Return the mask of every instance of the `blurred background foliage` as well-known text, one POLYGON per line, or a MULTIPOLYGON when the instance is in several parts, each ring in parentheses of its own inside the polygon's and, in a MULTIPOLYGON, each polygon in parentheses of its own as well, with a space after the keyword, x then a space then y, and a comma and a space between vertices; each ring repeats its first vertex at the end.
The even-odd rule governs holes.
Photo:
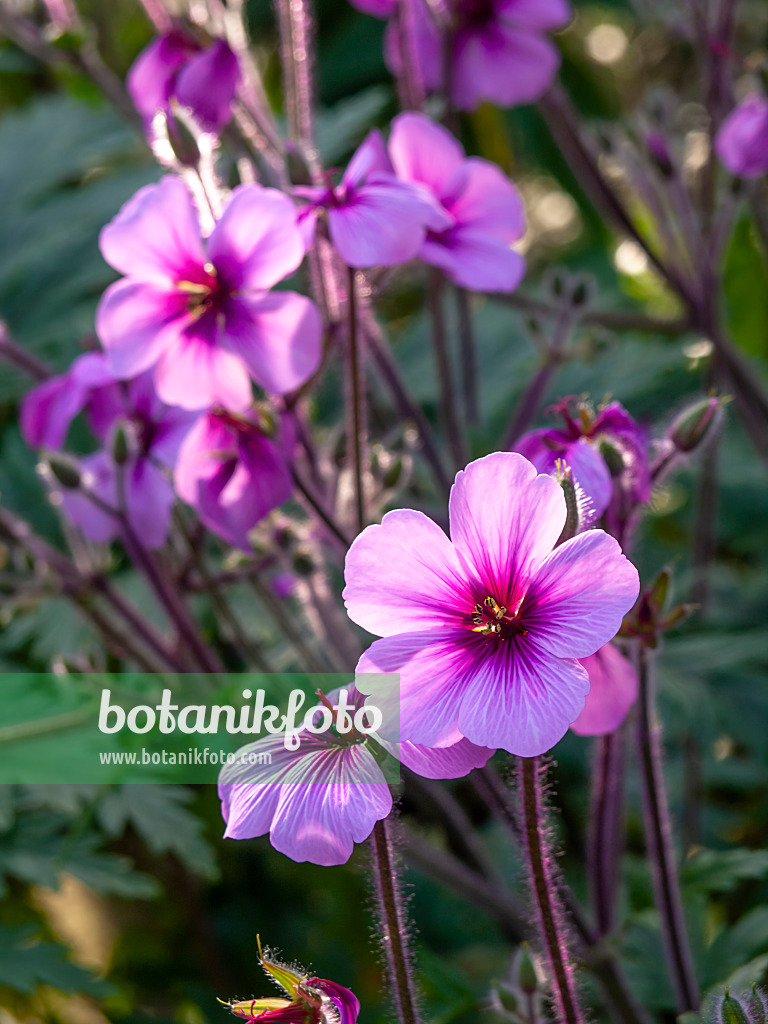
MULTIPOLYGON (((267 840, 225 841, 214 787, 0 787, 0 1023, 61 1021, 67 1024, 201 1024, 228 1019, 215 999, 270 993, 256 961, 256 935, 319 974, 354 988, 362 1000, 362 1024, 385 1020, 386 1004, 371 928, 363 849, 343 868, 300 867, 272 850, 267 840)), ((705 595, 703 609, 666 640, 660 655, 661 695, 673 813, 682 843, 684 893, 700 980, 706 988, 730 979, 765 980, 768 969, 768 633, 768 495, 764 468, 732 415, 717 457, 716 483, 703 487, 697 462, 659 487, 633 552, 646 581, 666 563, 674 566, 676 600, 705 595), (716 551, 703 582, 690 552, 705 507, 716 506, 716 551)), ((51 69, 2 40, 0 60, 0 313, 17 340, 53 368, 62 371, 89 340, 96 302, 113 275, 98 253, 97 232, 137 187, 159 176, 139 135, 105 104, 87 79, 63 64, 51 69)), ((548 268, 560 265, 592 277, 597 308, 673 318, 680 310, 634 244, 613 236, 590 206, 533 107, 503 113, 485 106, 461 122, 467 149, 497 161, 516 179, 527 201, 529 273, 522 293, 546 303, 548 268)), ((559 37, 564 57, 562 79, 583 118, 611 133, 637 130, 641 99, 653 88, 673 90, 677 147, 695 171, 705 142, 695 55, 675 38, 653 4, 643 19, 627 4, 577 2, 575 23, 559 37)), ((708 388, 712 345, 692 333, 642 331, 582 323, 546 398, 585 393, 618 398, 657 437, 686 398, 708 388)), ((490 1021, 488 986, 507 971, 515 941, 497 922, 411 865, 407 874, 427 1019, 438 1024, 490 1021)), ((381 57, 382 25, 339 0, 320 0, 318 141, 328 164, 342 164, 373 121, 383 126, 396 111, 396 98, 381 57)), ((539 357, 526 314, 485 297, 475 301, 484 415, 472 438, 475 455, 492 451, 539 357)), ((635 774, 630 774, 622 922, 615 938, 638 998, 660 1021, 674 1019, 645 859, 635 774)), ((0 601, 0 671, 39 670, 97 660, 98 638, 64 601, 31 590, 23 601, 0 601)), ((723 286, 733 336, 760 375, 768 368, 768 275, 766 256, 745 208, 727 252, 723 286)), ((60 532, 16 425, 19 398, 30 382, 4 364, 0 369, 0 493, 4 502, 55 543, 60 532)), ((418 272, 407 270, 392 280, 381 310, 405 376, 431 418, 436 418, 436 392, 418 272)), ((554 752, 563 869, 577 893, 585 897, 583 866, 591 742, 569 734, 554 752)), ((107 64, 122 76, 151 33, 136 0, 84 0, 79 4, 107 64)), ((518 885, 515 849, 463 780, 452 787, 502 877, 518 885)), ((253 42, 275 107, 281 106, 273 14, 266 0, 247 5, 253 42)), ((301 667, 301 659, 255 610, 251 591, 233 595, 242 619, 284 669, 301 667)), ((402 802, 405 826, 461 859, 462 848, 407 787, 402 802)), ((766 40, 766 5, 742 4, 743 52, 751 53, 766 40)), ((123 589, 149 602, 128 564, 115 566, 123 589)), ((316 418, 331 427, 335 405, 330 391, 317 397, 316 418)), ((379 435, 388 444, 397 425, 382 402, 379 435)), ((67 737, 51 734, 45 756, 67 757, 67 737)), ((426 508, 435 501, 417 474, 410 483, 426 508)), ((9 553, 0 548, 0 595, 9 553)), ((596 992, 594 1020, 607 1019, 596 992)), ((626 186, 639 218, 642 200, 626 186)))

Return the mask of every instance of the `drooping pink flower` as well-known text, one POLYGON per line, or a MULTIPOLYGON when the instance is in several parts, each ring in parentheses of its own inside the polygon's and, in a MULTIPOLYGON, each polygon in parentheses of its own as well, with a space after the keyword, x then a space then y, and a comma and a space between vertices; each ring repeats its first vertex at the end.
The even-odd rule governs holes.
POLYGON ((389 156, 399 177, 429 190, 446 215, 446 227, 429 230, 418 255, 424 261, 442 268, 450 279, 460 286, 478 291, 511 292, 518 286, 525 269, 525 260, 510 247, 523 236, 525 228, 525 214, 521 197, 514 185, 494 163, 478 158, 467 158, 464 149, 449 131, 420 113, 406 112, 394 118, 388 145, 389 156))
POLYGON ((31 447, 62 448, 73 419, 83 409, 94 434, 105 448, 79 460, 83 489, 57 492, 63 512, 93 542, 104 543, 122 534, 119 518, 89 498, 87 491, 111 509, 118 509, 124 500, 124 512, 133 531, 148 549, 161 547, 167 538, 174 497, 170 476, 180 446, 196 417, 192 412, 166 406, 156 397, 150 376, 146 372, 124 386, 117 383, 102 353, 89 353, 77 358, 67 373, 36 386, 23 400, 21 418, 22 433, 31 447), (112 433, 119 422, 127 445, 123 463, 117 465, 110 447, 112 433))
POLYGON ((587 673, 577 660, 593 653, 614 636, 639 592, 638 574, 612 537, 596 529, 580 534, 554 549, 566 521, 565 499, 558 484, 517 453, 495 453, 472 463, 457 475, 449 502, 450 538, 421 512, 402 510, 386 513, 381 524, 368 527, 353 543, 346 558, 344 597, 350 619, 380 637, 358 663, 358 672, 400 673, 400 688, 359 683, 388 717, 398 706, 402 739, 429 746, 449 746, 464 737, 479 745, 501 748, 525 757, 550 750, 581 712, 589 687, 587 673))
POLYGON ((190 111, 194 119, 204 130, 218 133, 231 119, 233 102, 240 79, 240 70, 237 57, 224 40, 217 40, 204 50, 192 39, 178 32, 172 32, 155 39, 139 54, 128 73, 126 85, 134 105, 144 121, 146 130, 150 133, 152 122, 158 111, 171 116, 173 102, 190 111))
MULTIPOLYGON (((271 755, 270 763, 249 764, 242 761, 223 767, 219 776, 219 794, 226 826, 225 837, 247 839, 269 833, 272 846, 297 862, 308 861, 327 866, 347 862, 355 843, 363 842, 370 834, 376 822, 388 816, 392 806, 392 797, 375 752, 376 743, 372 738, 354 742, 330 732, 312 734, 302 727, 299 731, 300 749, 286 750, 282 734, 266 735, 239 750, 236 755, 271 755)), ((433 750, 377 738, 380 745, 414 771, 429 778, 456 778, 485 763, 494 751, 461 740, 451 747, 433 750)), ((346 689, 349 703, 361 708, 364 698, 351 683, 346 689)), ((340 689, 326 697, 331 704, 338 700, 340 689)))
POLYGON ((416 256, 424 240, 428 223, 440 227, 447 223, 438 208, 421 189, 398 179, 388 155, 381 134, 375 129, 366 138, 351 159, 338 185, 298 187, 295 194, 311 201, 300 213, 305 240, 311 241, 318 212, 324 209, 332 243, 347 266, 358 268, 395 265, 407 262, 416 256))
MULTIPOLYGON (((485 100, 506 107, 532 103, 541 97, 551 85, 560 65, 559 51, 545 34, 565 27, 572 15, 570 4, 565 0, 457 0, 447 17, 450 23, 439 27, 433 10, 426 0, 403 0, 404 21, 408 28, 411 59, 422 86, 429 92, 440 92, 444 87, 446 32, 451 33, 451 97, 454 108, 472 111, 485 100)), ((374 16, 391 19, 385 37, 385 57, 389 68, 397 74, 402 70, 401 29, 395 17, 397 0, 352 0, 354 5, 374 16)))
POLYGON ((287 436, 290 432, 283 427, 273 439, 267 435, 253 414, 235 415, 219 409, 203 414, 189 432, 179 452, 174 475, 176 491, 181 499, 196 509, 201 521, 215 533, 237 547, 250 552, 248 534, 258 521, 292 495, 293 483, 288 463, 290 442, 287 436))
POLYGON ((283 394, 301 385, 318 367, 321 352, 319 311, 309 299, 293 292, 269 290, 298 267, 305 252, 293 204, 283 193, 254 184, 235 189, 210 237, 204 243, 190 193, 178 177, 169 176, 138 191, 100 235, 103 257, 126 277, 108 287, 97 310, 96 328, 116 377, 130 378, 151 367, 158 396, 170 405, 196 410, 217 404, 239 412, 251 404, 251 378, 267 391, 283 394))
POLYGON ((608 643, 592 655, 579 661, 589 675, 590 688, 584 707, 579 716, 571 725, 571 731, 582 736, 598 736, 614 732, 624 721, 637 696, 639 683, 635 668, 613 643, 608 643))
POLYGON ((756 178, 768 172, 768 97, 751 94, 741 101, 722 123, 715 138, 715 150, 719 159, 731 174, 745 178, 756 178))
POLYGON ((650 469, 647 434, 620 404, 614 401, 595 413, 582 402, 575 417, 571 411, 571 399, 567 399, 553 407, 564 419, 563 427, 538 429, 526 433, 515 442, 514 449, 534 464, 539 472, 555 474, 558 461, 570 467, 580 503, 581 528, 587 528, 604 514, 607 529, 619 538, 633 511, 650 499, 650 469))

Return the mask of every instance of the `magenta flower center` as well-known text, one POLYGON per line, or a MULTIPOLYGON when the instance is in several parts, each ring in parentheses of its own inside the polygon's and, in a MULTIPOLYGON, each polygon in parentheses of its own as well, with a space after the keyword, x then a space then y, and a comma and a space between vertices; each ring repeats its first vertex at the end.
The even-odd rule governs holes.
POLYGON ((482 29, 495 20, 496 15, 494 0, 460 0, 458 7, 458 19, 459 27, 463 29, 482 29))
POLYGON ((472 631, 486 637, 494 637, 501 642, 517 636, 525 636, 528 630, 523 626, 520 615, 522 600, 518 601, 516 608, 510 609, 499 604, 496 599, 491 596, 486 596, 482 604, 477 603, 470 617, 472 631))

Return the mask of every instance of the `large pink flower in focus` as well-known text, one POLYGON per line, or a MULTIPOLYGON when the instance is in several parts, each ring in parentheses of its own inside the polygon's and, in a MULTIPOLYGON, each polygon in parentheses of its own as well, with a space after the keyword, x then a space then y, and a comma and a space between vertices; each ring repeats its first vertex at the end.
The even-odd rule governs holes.
POLYGON ((457 475, 449 500, 450 538, 420 511, 395 510, 357 536, 346 557, 344 600, 351 619, 380 638, 361 658, 357 671, 400 673, 400 688, 370 689, 375 702, 390 719, 399 704, 401 738, 428 746, 449 746, 464 737, 478 745, 503 748, 519 756, 534 756, 551 749, 581 712, 589 686, 587 673, 577 660, 594 653, 614 636, 639 593, 638 573, 613 538, 598 529, 582 533, 555 548, 566 521, 565 500, 560 486, 517 453, 495 453, 472 463, 457 475))
POLYGON ((251 378, 267 391, 283 395, 302 384, 318 367, 321 353, 321 320, 316 306, 307 298, 289 291, 270 292, 272 287, 299 267, 305 251, 292 202, 280 192, 253 184, 235 189, 210 237, 204 243, 191 195, 180 179, 168 175, 157 184, 142 188, 101 232, 100 245, 105 259, 126 277, 108 287, 97 310, 96 329, 116 376, 124 380, 153 367, 157 395, 167 404, 195 410, 217 404, 239 412, 251 405, 251 378))
POLYGON ((525 214, 522 200, 515 186, 494 163, 478 158, 467 158, 462 146, 448 130, 420 113, 405 112, 393 120, 388 146, 389 155, 399 178, 426 188, 445 213, 445 223, 431 225, 418 255, 423 261, 440 267, 454 283, 472 290, 494 292, 511 292, 517 287, 524 273, 526 261, 510 247, 523 236, 525 228, 525 214))
MULTIPOLYGON (((458 0, 450 5, 452 20, 451 98, 453 106, 462 110, 475 110, 484 100, 506 107, 532 103, 541 97, 552 84, 560 64, 559 52, 545 34, 563 28, 572 18, 572 10, 567 0, 458 0)), ((424 88, 431 93, 444 88, 445 39, 427 0, 401 0, 403 16, 409 32, 412 62, 424 88)), ((355 6, 375 16, 391 19, 385 38, 385 57, 390 68, 398 73, 402 68, 400 29, 394 16, 398 0, 352 0, 355 6)))

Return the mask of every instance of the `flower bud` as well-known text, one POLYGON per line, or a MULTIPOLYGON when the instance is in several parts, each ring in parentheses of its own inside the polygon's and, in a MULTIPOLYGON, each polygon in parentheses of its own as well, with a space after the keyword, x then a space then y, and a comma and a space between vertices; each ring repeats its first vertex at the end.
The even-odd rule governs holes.
POLYGON ((127 462, 130 453, 128 439, 124 423, 122 420, 118 420, 113 433, 111 441, 111 449, 113 459, 116 465, 121 466, 127 462))
POLYGON ((668 146, 666 141, 661 133, 653 131, 646 136, 646 146, 651 159, 660 172, 665 177, 671 177, 674 172, 673 166, 668 146))
POLYGON ((690 453, 700 446, 708 436, 712 435, 719 426, 723 418, 723 402, 721 398, 711 397, 697 401, 678 415, 668 429, 667 435, 679 452, 690 453))
POLYGON ((746 1001, 742 994, 735 997, 726 989, 723 999, 718 1009, 717 1024, 750 1024, 750 1022, 746 1007, 746 1001))
POLYGON ((535 964, 531 955, 529 944, 525 941, 520 948, 520 957, 518 963, 518 980, 520 988, 525 995, 532 995, 536 992, 538 985, 538 981, 535 964))
POLYGON ((502 1008, 509 1013, 514 1014, 518 1008, 519 1002, 518 996, 515 993, 509 986, 498 981, 494 986, 495 995, 502 1008))
POLYGON ((615 478, 620 476, 624 468, 624 460, 621 451, 607 440, 602 438, 599 444, 599 451, 608 468, 611 477, 615 478))
POLYGON ((50 454, 47 458, 47 466, 56 481, 65 489, 70 490, 74 490, 79 488, 81 484, 81 473, 79 468, 75 462, 65 456, 58 454, 50 454))

